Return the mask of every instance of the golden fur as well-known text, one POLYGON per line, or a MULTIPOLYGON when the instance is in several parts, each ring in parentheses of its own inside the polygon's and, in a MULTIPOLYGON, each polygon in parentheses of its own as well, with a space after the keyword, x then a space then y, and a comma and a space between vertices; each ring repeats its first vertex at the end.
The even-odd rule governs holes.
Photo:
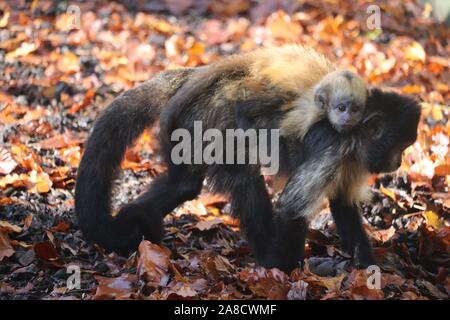
POLYGON ((262 92, 283 98, 283 102, 275 107, 287 113, 282 125, 282 133, 302 139, 311 126, 328 115, 329 109, 322 110, 314 101, 314 97, 318 89, 323 89, 329 98, 352 97, 363 105, 367 97, 367 89, 363 79, 349 71, 337 70, 326 57, 307 47, 292 44, 279 47, 261 48, 249 53, 231 56, 206 67, 194 76, 201 80, 215 77, 216 89, 211 94, 210 106, 215 107, 221 107, 233 105, 238 101, 246 101, 255 96, 260 96, 262 92))
POLYGON ((251 76, 260 81, 268 80, 273 85, 296 94, 303 93, 307 90, 315 85, 326 75, 335 70, 334 65, 322 55, 310 48, 298 45, 287 45, 280 47, 272 47, 259 49, 249 55, 252 60, 250 71, 251 76))

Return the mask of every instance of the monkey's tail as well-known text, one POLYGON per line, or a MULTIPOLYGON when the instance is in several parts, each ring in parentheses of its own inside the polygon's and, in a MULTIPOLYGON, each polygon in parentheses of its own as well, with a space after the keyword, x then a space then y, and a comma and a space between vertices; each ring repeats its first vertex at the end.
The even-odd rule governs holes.
POLYGON ((110 202, 113 182, 120 169, 120 164, 127 147, 148 127, 152 125, 159 117, 161 110, 161 102, 155 97, 151 97, 155 102, 149 101, 149 92, 145 92, 146 87, 142 86, 130 90, 115 99, 95 123, 79 167, 75 192, 75 211, 78 217, 79 226, 87 240, 98 243, 107 250, 116 250, 120 252, 124 252, 129 249, 131 240, 137 247, 136 241, 140 241, 139 235, 136 231, 138 226, 117 221, 111 214, 110 202))

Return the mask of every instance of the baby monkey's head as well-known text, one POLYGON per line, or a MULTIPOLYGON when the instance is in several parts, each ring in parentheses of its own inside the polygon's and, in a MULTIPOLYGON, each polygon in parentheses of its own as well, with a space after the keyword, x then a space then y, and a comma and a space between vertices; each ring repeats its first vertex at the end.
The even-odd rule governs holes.
POLYGON ((344 70, 339 70, 327 74, 318 84, 315 89, 314 96, 314 100, 316 105, 325 111, 330 122, 337 131, 342 132, 348 131, 359 124, 364 114, 368 92, 366 84, 361 77, 352 72, 344 70))

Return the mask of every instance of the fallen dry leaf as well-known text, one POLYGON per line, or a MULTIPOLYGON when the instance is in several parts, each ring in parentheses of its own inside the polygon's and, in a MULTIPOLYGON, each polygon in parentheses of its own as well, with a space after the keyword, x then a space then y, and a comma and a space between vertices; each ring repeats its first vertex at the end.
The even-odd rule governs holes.
POLYGON ((58 254, 55 248, 51 242, 49 241, 44 241, 46 242, 42 242, 34 244, 34 250, 35 252, 37 257, 44 260, 55 260, 58 258, 58 254))
POLYGON ((169 256, 166 251, 159 246, 150 242, 144 239, 140 244, 138 249, 139 257, 137 268, 137 273, 139 278, 151 285, 158 286, 163 278, 167 273, 169 269, 169 256))
POLYGON ((0 220, 0 231, 2 231, 8 233, 15 232, 13 233, 18 233, 22 232, 22 228, 19 226, 14 225, 8 222, 9 221, 4 221, 0 220))
POLYGON ((6 149, 2 147, 0 147, 0 174, 4 174, 5 175, 10 173, 16 168, 17 164, 17 163, 13 158, 10 152, 6 149))
POLYGON ((220 218, 216 218, 216 217, 211 219, 205 220, 203 220, 199 222, 195 225, 195 228, 199 229, 201 231, 209 230, 224 222, 224 220, 220 218))
POLYGON ((137 280, 137 275, 125 273, 120 276, 115 278, 109 278, 101 276, 95 276, 95 278, 99 283, 98 287, 97 287, 93 298, 97 300, 110 299, 129 299, 135 292, 134 288, 134 284, 137 280))
POLYGON ((384 298, 384 292, 380 289, 373 289, 369 288, 368 283, 368 279, 367 274, 365 270, 353 270, 349 276, 347 280, 348 285, 350 293, 353 299, 358 300, 379 300, 384 298))
POLYGON ((2 261, 5 257, 9 257, 13 255, 15 251, 12 246, 8 237, 7 234, 0 230, 0 261, 2 261))

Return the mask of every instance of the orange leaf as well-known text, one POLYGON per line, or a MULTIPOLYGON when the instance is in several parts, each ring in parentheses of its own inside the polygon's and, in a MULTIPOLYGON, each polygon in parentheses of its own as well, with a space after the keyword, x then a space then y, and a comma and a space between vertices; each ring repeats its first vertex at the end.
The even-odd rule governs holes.
POLYGON ((302 29, 301 25, 295 22, 283 11, 278 11, 270 16, 267 21, 267 27, 270 31, 273 37, 281 39, 287 41, 294 41, 298 40, 303 30, 302 29))
POLYGON ((67 51, 63 56, 58 59, 57 64, 58 69, 63 72, 68 73, 74 73, 80 70, 80 67, 78 57, 73 53, 69 51, 67 51))
POLYGON ((45 193, 49 192, 53 183, 50 179, 48 174, 44 172, 39 173, 33 170, 30 174, 27 182, 28 186, 28 192, 33 193, 45 193))
POLYGON ((450 164, 442 164, 444 165, 439 165, 435 167, 435 175, 441 176, 445 176, 450 175, 450 164))
POLYGON ((58 223, 58 225, 52 228, 51 227, 51 231, 56 232, 66 232, 70 229, 70 225, 63 221, 62 221, 58 223))
POLYGON ((39 144, 42 149, 58 149, 71 146, 81 144, 82 140, 79 134, 69 131, 67 131, 62 134, 59 134, 47 139, 41 141, 39 144))
POLYGON ((390 198, 395 201, 397 200, 397 197, 395 191, 392 190, 388 188, 386 188, 382 186, 380 186, 380 190, 382 193, 390 198))
POLYGON ((5 60, 9 62, 13 62, 16 58, 20 57, 25 56, 35 51, 38 47, 35 43, 31 43, 23 42, 20 47, 13 51, 9 52, 5 55, 5 60))

